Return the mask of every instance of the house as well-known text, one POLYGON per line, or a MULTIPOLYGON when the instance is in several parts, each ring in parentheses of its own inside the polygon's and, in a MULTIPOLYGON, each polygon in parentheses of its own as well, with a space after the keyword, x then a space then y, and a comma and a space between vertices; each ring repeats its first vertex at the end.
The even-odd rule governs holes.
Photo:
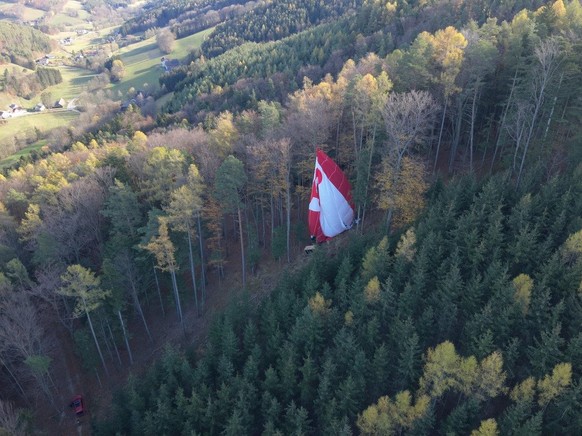
POLYGON ((46 110, 46 108, 43 103, 37 103, 34 108, 33 111, 36 112, 41 112, 45 110, 46 110))
MULTIPOLYGON (((15 117, 21 115, 26 114, 27 111, 19 105, 15 103, 13 103, 9 105, 9 117, 15 117)), ((8 118, 7 116, 3 119, 8 118)))
POLYGON ((64 98, 61 98, 53 104, 53 108, 62 108, 66 107, 66 102, 64 98))
POLYGON ((45 66, 49 65, 49 60, 48 56, 45 56, 35 61, 37 65, 41 66, 45 66))
POLYGON ((7 111, 0 111, 0 119, 4 120, 7 119, 11 117, 11 113, 7 111))
POLYGON ((165 72, 168 72, 177 67, 180 65, 180 61, 176 59, 170 59, 163 57, 161 59, 161 65, 165 72))

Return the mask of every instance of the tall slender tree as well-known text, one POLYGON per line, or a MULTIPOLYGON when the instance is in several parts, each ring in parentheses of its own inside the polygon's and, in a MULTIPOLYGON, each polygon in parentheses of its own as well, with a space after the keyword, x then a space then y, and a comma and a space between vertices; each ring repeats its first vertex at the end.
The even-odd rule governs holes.
POLYGON ((76 304, 72 315, 77 318, 86 315, 92 335, 104 369, 107 375, 110 375, 98 341, 91 316, 91 312, 99 308, 105 299, 109 297, 110 291, 103 290, 100 286, 100 280, 92 271, 77 264, 68 267, 66 272, 61 277, 63 285, 59 290, 60 294, 73 298, 76 304))
POLYGON ((230 154, 218 169, 216 175, 214 186, 214 190, 215 196, 224 212, 236 213, 238 221, 240 244, 242 271, 242 281, 243 287, 246 287, 246 266, 244 245, 242 215, 244 189, 247 179, 243 164, 240 160, 230 154))
POLYGON ((157 235, 152 237, 147 244, 141 246, 156 257, 156 267, 161 270, 169 272, 171 277, 177 312, 182 328, 185 333, 185 327, 176 274, 179 268, 175 258, 175 248, 173 243, 170 238, 168 227, 168 218, 164 216, 159 216, 158 219, 159 226, 157 235))
MULTIPOLYGON (((201 177, 196 166, 192 164, 189 168, 187 182, 172 192, 170 201, 165 210, 168 216, 169 224, 177 231, 186 233, 188 243, 189 259, 192 283, 193 283, 194 297, 197 311, 200 311, 196 278, 192 240, 196 233, 196 222, 200 215, 202 208, 202 202, 201 198, 202 186, 201 177)), ((204 301, 204 295, 202 295, 202 305, 204 301)))

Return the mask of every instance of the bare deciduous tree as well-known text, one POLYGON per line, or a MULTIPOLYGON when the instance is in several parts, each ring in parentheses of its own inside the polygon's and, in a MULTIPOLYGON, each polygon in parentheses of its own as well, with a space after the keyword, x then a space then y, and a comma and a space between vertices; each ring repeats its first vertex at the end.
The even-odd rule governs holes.
POLYGON ((25 293, 12 291, 3 293, 0 303, 0 356, 4 366, 10 365, 13 369, 11 373, 17 383, 21 386, 31 377, 35 380, 40 391, 45 394, 49 401, 53 404, 53 392, 54 384, 50 375, 50 359, 48 355, 49 342, 43 333, 41 324, 36 310, 25 293))
POLYGON ((162 29, 157 33, 156 38, 156 42, 161 52, 165 54, 168 54, 172 52, 175 41, 175 37, 171 30, 167 29, 162 29))
MULTIPOLYGON (((550 87, 558 75, 557 73, 562 63, 563 57, 560 42, 555 38, 551 38, 541 42, 539 46, 535 48, 535 58, 537 62, 530 81, 530 88, 525 100, 530 107, 526 121, 527 127, 523 137, 523 149, 517 172, 516 186, 519 186, 521 180, 525 162, 539 117, 550 87)), ((516 148, 515 162, 519 148, 516 148)))
POLYGON ((108 188, 113 182, 113 174, 109 170, 99 169, 93 174, 65 187, 57 194, 55 203, 42 208, 41 213, 43 217, 42 231, 50 235, 56 243, 55 252, 58 258, 71 260, 79 262, 83 251, 91 247, 99 247, 102 240, 101 233, 101 224, 102 216, 99 212, 105 199, 108 188))
POLYGON ((388 138, 388 145, 387 154, 393 155, 396 160, 396 171, 399 171, 401 160, 411 147, 422 144, 427 139, 427 136, 430 131, 438 108, 432 96, 427 91, 413 91, 406 93, 395 93, 390 95, 383 109, 382 113, 388 138))

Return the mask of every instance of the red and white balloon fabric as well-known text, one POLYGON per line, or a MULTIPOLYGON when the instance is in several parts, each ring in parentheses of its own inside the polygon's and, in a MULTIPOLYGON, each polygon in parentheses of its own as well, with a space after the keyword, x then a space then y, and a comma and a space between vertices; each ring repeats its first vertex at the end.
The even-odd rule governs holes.
POLYGON ((351 186, 346 176, 333 160, 321 150, 317 149, 315 168, 310 201, 308 218, 310 234, 319 243, 324 242, 342 232, 351 228, 354 218, 354 207, 351 192, 351 186))

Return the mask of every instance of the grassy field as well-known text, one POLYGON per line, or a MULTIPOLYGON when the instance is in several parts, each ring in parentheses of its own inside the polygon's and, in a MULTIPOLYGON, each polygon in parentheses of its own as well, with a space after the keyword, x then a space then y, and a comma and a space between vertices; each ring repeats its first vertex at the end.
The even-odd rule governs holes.
POLYGON ((159 88, 159 84, 158 80, 163 71, 161 67, 161 57, 164 56, 175 59, 182 59, 186 57, 190 51, 200 46, 205 38, 213 29, 207 30, 175 41, 174 49, 171 54, 165 55, 159 50, 155 42, 155 38, 151 38, 121 49, 119 53, 124 64, 126 71, 125 78, 119 83, 112 86, 111 88, 117 95, 125 95, 130 88, 146 90, 153 92, 159 88))
POLYGON ((16 136, 20 138, 29 137, 34 133, 34 129, 37 128, 42 132, 46 132, 53 128, 67 125, 75 120, 79 116, 78 112, 68 111, 60 111, 56 112, 46 112, 22 116, 6 120, 0 129, 0 144, 4 143, 8 140, 16 136))
POLYGON ((15 153, 4 159, 0 159, 0 171, 10 167, 19 160, 23 156, 30 154, 34 150, 39 150, 46 144, 46 140, 41 140, 29 145, 15 153))
POLYGON ((68 28, 83 28, 87 26, 86 19, 90 18, 89 13, 83 9, 81 2, 73 0, 69 0, 62 11, 55 15, 50 21, 51 25, 61 28, 61 26, 65 26, 68 28))
MULTIPOLYGON (((21 18, 26 21, 38 19, 44 16, 45 12, 38 9, 33 8, 26 6, 22 5, 17 7, 21 10, 21 18)), ((16 3, 10 3, 0 0, 0 12, 4 12, 6 13, 14 9, 16 3)))
POLYGON ((57 85, 47 88, 46 91, 51 92, 52 96, 55 101, 62 97, 63 98, 68 101, 79 96, 83 92, 86 90, 86 85, 96 74, 90 71, 84 69, 72 67, 59 67, 63 80, 63 82, 57 85))

